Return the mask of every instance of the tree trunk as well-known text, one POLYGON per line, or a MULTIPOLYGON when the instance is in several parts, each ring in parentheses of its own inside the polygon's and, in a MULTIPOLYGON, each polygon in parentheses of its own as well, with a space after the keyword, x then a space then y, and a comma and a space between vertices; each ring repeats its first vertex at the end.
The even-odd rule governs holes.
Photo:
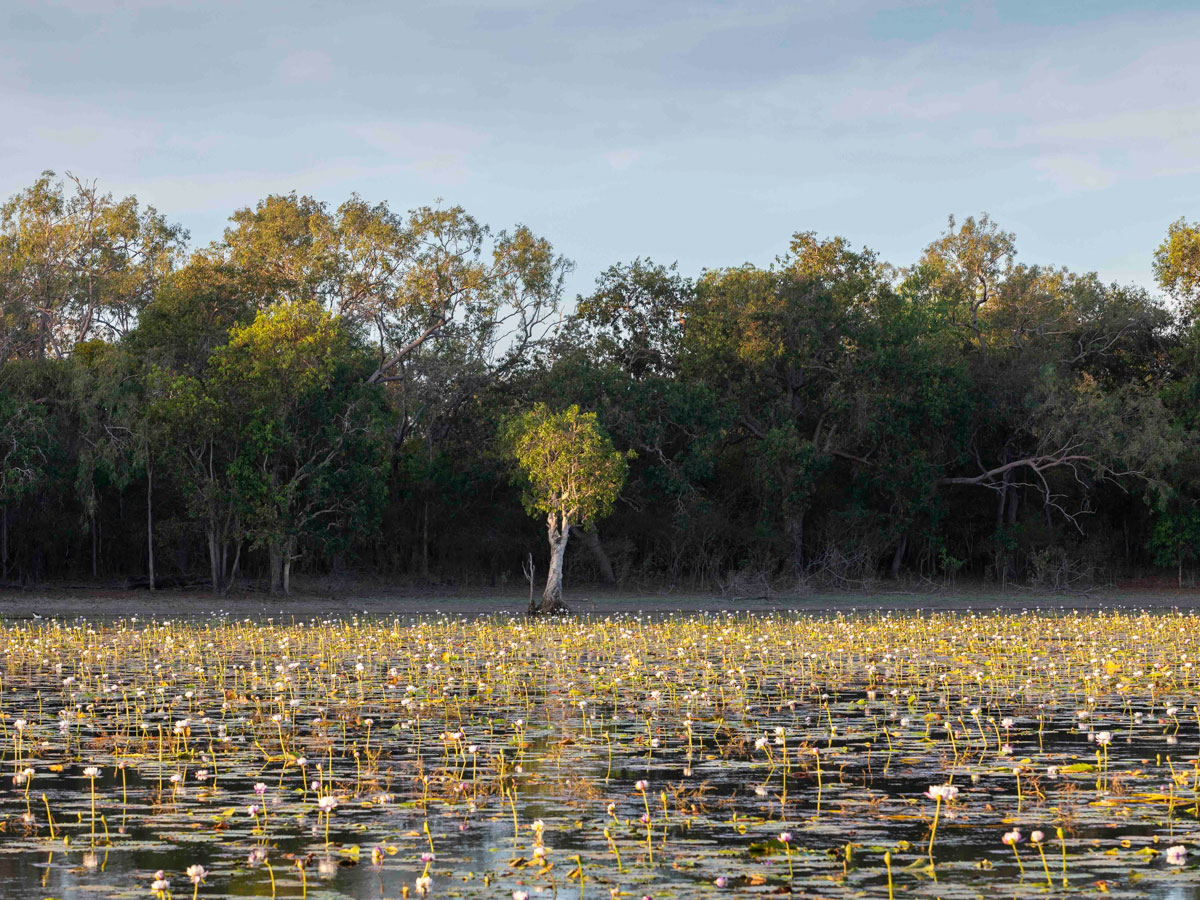
POLYGON ((223 589, 220 595, 226 596, 238 577, 240 566, 240 558, 242 547, 242 541, 237 543, 235 556, 223 589))
POLYGON ((7 580, 8 572, 8 506, 0 507, 0 580, 7 580))
POLYGON ((221 593, 221 573, 217 566, 217 536, 211 526, 204 528, 204 536, 209 542, 209 582, 212 587, 212 593, 215 596, 221 593))
MULTIPOLYGON (((995 576, 1000 580, 1002 590, 1006 590, 1008 581, 1013 567, 1009 552, 1004 542, 1007 536, 1002 532, 1006 521, 1005 515, 1008 508, 1012 475, 1011 470, 1006 470, 1003 475, 1001 488, 998 492, 995 524, 997 545, 994 552, 995 576)), ((1007 450, 1003 458, 1006 462, 1010 459, 1007 450)))
POLYGON ((150 459, 148 454, 147 459, 147 503, 146 507, 149 589, 152 593, 155 589, 155 576, 153 530, 152 499, 152 472, 150 459))
POLYGON ((537 613, 537 608, 534 597, 535 581, 535 568, 533 560, 533 553, 528 553, 527 562, 523 564, 523 570, 529 583, 529 599, 528 614, 533 615, 537 613))
POLYGON ((208 546, 208 553, 210 560, 210 572, 211 588, 214 595, 220 595, 222 587, 224 565, 220 555, 223 548, 219 545, 214 524, 209 522, 206 527, 206 535, 208 546))
POLYGON ((890 569, 892 579, 898 579, 907 545, 907 537, 903 536, 900 540, 896 547, 893 557, 890 569))
POLYGON ((94 580, 97 576, 98 572, 97 559, 97 520, 95 514, 91 518, 90 536, 91 538, 91 573, 94 580))
POLYGON ((269 544, 269 563, 271 583, 271 591, 275 596, 283 595, 283 548, 280 542, 272 540, 269 544))
POLYGON ((806 567, 804 549, 804 529, 806 513, 806 509, 801 509, 794 515, 788 517, 786 523, 786 529, 792 544, 792 563, 794 575, 798 581, 803 579, 806 567))
MULTIPOLYGON (((1010 529, 1010 537, 1015 535, 1015 527, 1017 520, 1020 498, 1019 489, 1010 482, 1006 488, 1007 498, 1005 510, 1006 522, 1010 529)), ((1015 553, 1009 553, 1006 557, 1007 572, 1006 579, 1015 581, 1018 577, 1017 558, 1015 553)))
POLYGON ((430 578, 429 553, 429 501, 425 500, 423 508, 423 517, 421 551, 421 574, 424 581, 428 582, 430 578))
POLYGON ((290 570, 294 556, 295 542, 294 537, 289 537, 284 546, 284 554, 282 564, 282 581, 283 595, 287 597, 290 593, 290 570))
POLYGON ((570 533, 570 527, 564 514, 561 518, 552 512, 548 517, 548 539, 550 547, 550 560, 546 586, 538 612, 543 613, 555 613, 566 609, 562 599, 563 562, 570 533))
POLYGON ((571 530, 573 535, 579 538, 592 554, 597 564, 601 579, 605 584, 614 585, 617 580, 610 560, 602 544, 598 531, 595 527, 585 529, 579 526, 572 526, 571 530))

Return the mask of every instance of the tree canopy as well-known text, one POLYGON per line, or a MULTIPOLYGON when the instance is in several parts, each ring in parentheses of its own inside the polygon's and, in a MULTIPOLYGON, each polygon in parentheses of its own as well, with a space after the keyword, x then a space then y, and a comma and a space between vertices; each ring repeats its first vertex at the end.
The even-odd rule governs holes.
POLYGON ((185 229, 132 197, 116 198, 84 179, 46 172, 0 208, 0 583, 82 578, 150 585, 206 583, 219 593, 256 579, 286 593, 293 577, 516 586, 529 562, 553 575, 552 605, 571 576, 733 592, 862 585, 886 577, 928 582, 960 577, 1059 586, 1157 574, 1188 582, 1200 560, 1195 527, 1200 496, 1200 226, 1181 217, 1151 256, 1162 293, 1020 258, 1018 238, 986 215, 952 218, 914 260, 887 261, 846 238, 797 230, 771 264, 711 268, 690 276, 646 257, 609 266, 582 297, 563 295, 570 262, 526 225, 494 230, 457 206, 417 206, 404 212, 353 195, 337 205, 299 194, 277 194, 233 212, 221 240, 191 248, 185 229), (548 546, 525 511, 546 517, 548 546), (587 552, 564 553, 570 536, 587 552))

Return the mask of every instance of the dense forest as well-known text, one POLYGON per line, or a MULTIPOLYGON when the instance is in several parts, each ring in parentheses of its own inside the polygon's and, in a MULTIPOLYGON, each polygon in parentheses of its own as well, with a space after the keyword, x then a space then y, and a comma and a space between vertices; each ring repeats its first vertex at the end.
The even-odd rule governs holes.
POLYGON ((917 260, 894 266, 844 240, 798 231, 773 265, 710 269, 693 279, 644 258, 610 267, 587 296, 564 297, 569 262, 526 226, 494 232, 458 207, 422 207, 403 214, 354 196, 336 208, 302 195, 273 196, 233 214, 221 241, 192 249, 186 231, 133 197, 113 198, 92 183, 48 172, 2 206, 0 229, 0 583, 194 584, 288 588, 293 576, 517 587, 529 562, 544 573, 551 560, 545 521, 529 497, 539 464, 520 465, 504 429, 532 410, 576 410, 622 459, 596 512, 557 524, 577 537, 564 563, 569 578, 738 592, 861 585, 888 577, 941 584, 962 577, 1063 588, 1161 571, 1188 583, 1200 549, 1200 225, 1171 225, 1153 259, 1163 296, 1055 267, 1018 263, 1014 238, 985 216, 950 222, 917 260))

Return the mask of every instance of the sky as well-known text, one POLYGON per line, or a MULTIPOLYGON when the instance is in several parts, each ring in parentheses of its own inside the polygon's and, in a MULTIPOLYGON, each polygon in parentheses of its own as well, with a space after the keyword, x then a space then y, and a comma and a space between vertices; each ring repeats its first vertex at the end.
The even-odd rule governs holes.
POLYGON ((460 205, 494 229, 525 223, 577 264, 568 289, 586 293, 604 267, 640 256, 677 264, 685 274, 747 262, 769 265, 798 230, 843 236, 898 265, 910 264, 945 228, 947 216, 986 213, 1016 237, 1020 260, 1098 272, 1104 280, 1153 286, 1151 255, 1174 219, 1200 219, 1200 3, 1092 0, 965 2, 626 0, 467 2, 463 0, 236 0, 2 0, 0 18, 0 197, 10 197, 48 169, 92 179, 116 195, 134 194, 189 230, 196 245, 219 238, 230 213, 270 194, 296 190, 336 205, 353 193, 400 211, 437 202, 460 205))

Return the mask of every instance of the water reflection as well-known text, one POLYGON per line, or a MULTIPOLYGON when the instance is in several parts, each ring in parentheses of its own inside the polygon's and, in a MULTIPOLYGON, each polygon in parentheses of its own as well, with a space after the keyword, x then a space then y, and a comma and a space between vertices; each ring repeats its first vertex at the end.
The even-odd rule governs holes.
MULTIPOLYGON (((272 624, 198 620, 185 625, 110 623, 7 625, 2 746, 8 778, 0 798, 0 897, 148 897, 156 870, 167 872, 175 898, 193 893, 183 871, 192 864, 209 870, 200 897, 284 896, 399 897, 428 872, 434 896, 509 896, 513 891, 708 897, 719 888, 829 897, 887 896, 886 849, 904 896, 1031 896, 1045 892, 1041 859, 1026 839, 1035 828, 1047 831, 1047 866, 1057 881, 1064 849, 1072 888, 1116 895, 1200 899, 1192 880, 1166 868, 1163 850, 1198 840, 1196 736, 1165 711, 1167 698, 1187 709, 1195 688, 1153 660, 1137 663, 1155 674, 1152 690, 1125 690, 1091 672, 1088 620, 1042 623, 1068 636, 1038 645, 1038 630, 1002 617, 964 626, 1038 647, 1000 657, 985 640, 957 648, 913 626, 879 620, 736 620, 713 617, 689 623, 629 619, 537 625, 451 621, 272 624), (933 870, 927 869, 933 804, 927 789, 951 781, 959 791, 940 811, 933 870), (543 821, 549 866, 539 865, 532 825, 543 821), (1000 839, 1011 828, 1023 833, 1015 854, 1000 839), (777 839, 784 829, 795 835, 786 850, 777 839), (318 798, 337 800, 326 819, 318 798)), ((1158 653, 1174 645, 1156 629, 1158 653)), ((1144 646, 1132 632, 1125 653, 1144 646)))

